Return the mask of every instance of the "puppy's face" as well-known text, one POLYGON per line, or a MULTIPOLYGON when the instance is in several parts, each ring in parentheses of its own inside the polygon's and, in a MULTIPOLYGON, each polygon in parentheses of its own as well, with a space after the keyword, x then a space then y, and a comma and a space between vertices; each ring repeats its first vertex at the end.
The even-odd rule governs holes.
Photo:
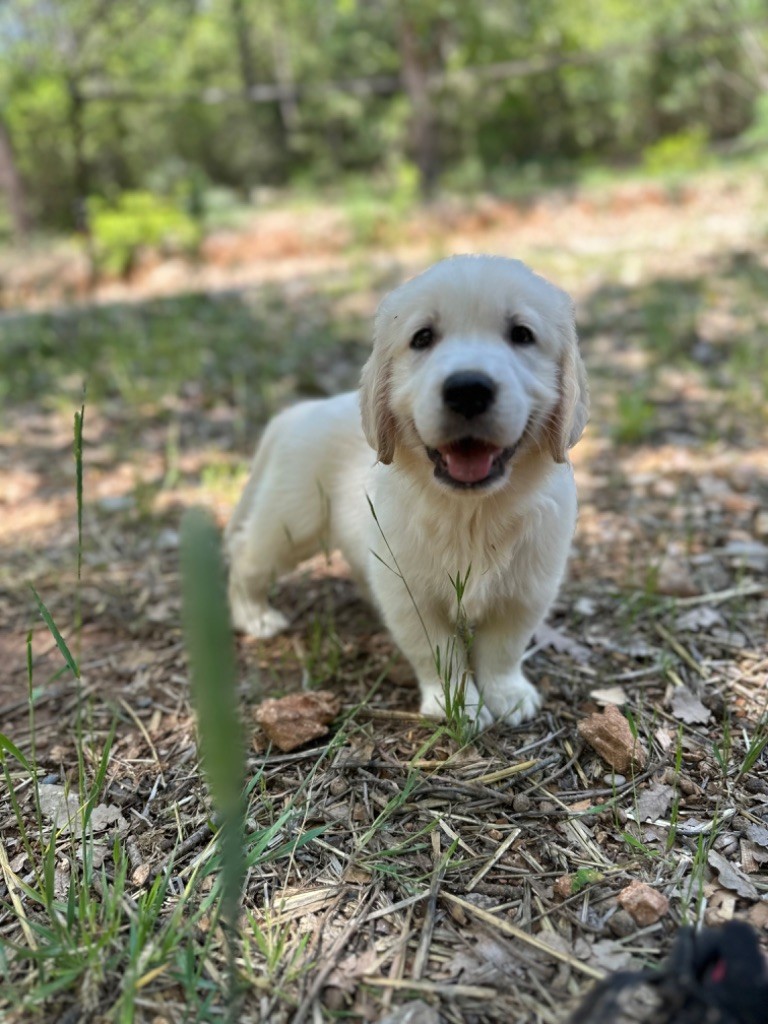
POLYGON ((362 375, 361 400, 365 433, 383 461, 391 461, 399 444, 421 454, 441 485, 460 490, 492 490, 504 485, 516 452, 528 443, 551 452, 556 461, 565 461, 565 450, 578 439, 586 421, 586 386, 578 350, 570 298, 519 262, 496 257, 461 256, 446 260, 386 296, 377 312, 374 351, 362 375))

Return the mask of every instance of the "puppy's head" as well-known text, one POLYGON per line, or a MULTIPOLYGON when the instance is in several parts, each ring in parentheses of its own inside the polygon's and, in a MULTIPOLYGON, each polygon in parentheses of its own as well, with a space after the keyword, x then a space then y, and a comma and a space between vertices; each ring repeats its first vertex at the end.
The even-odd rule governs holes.
POLYGON ((588 412, 586 377, 578 346, 570 297, 517 261, 490 256, 458 256, 441 262, 386 296, 377 311, 373 351, 361 378, 361 411, 366 437, 382 462, 391 463, 399 446, 420 454, 442 485, 461 490, 497 489, 507 480, 516 453, 524 447, 548 451, 556 462, 563 462, 585 428, 588 412))

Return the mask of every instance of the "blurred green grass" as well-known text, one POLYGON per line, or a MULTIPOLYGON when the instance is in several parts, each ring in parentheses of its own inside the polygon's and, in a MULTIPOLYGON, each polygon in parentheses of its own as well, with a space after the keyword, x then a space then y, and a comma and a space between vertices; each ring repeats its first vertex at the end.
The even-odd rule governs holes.
MULTIPOLYGON (((371 315, 381 294, 396 281, 397 271, 377 269, 357 253, 347 269, 285 284, 192 294, 120 304, 84 305, 54 312, 7 314, 0 318, 0 416, 10 419, 16 405, 32 402, 47 408, 68 408, 79 399, 85 381, 91 406, 108 405, 111 414, 130 429, 149 419, 171 418, 183 401, 197 410, 225 406, 234 412, 238 442, 249 448, 255 430, 278 408, 297 397, 332 394, 354 386, 370 345, 371 315)), ((614 402, 594 426, 621 442, 642 443, 658 434, 657 406, 676 401, 688 403, 703 432, 736 439, 742 427, 765 426, 768 385, 768 308, 768 271, 758 251, 727 251, 705 262, 692 262, 690 250, 678 274, 676 266, 628 286, 622 279, 624 255, 605 251, 589 262, 590 290, 578 298, 580 335, 593 380, 609 382, 614 402)), ((546 251, 530 261, 557 280, 557 268, 548 268, 546 251)))
POLYGON ((234 403, 263 419, 279 403, 284 389, 307 394, 324 394, 336 368, 340 386, 352 386, 368 345, 366 324, 352 317, 335 317, 330 297, 324 290, 315 290, 302 302, 289 301, 279 290, 260 289, 234 293, 181 295, 177 297, 126 304, 84 306, 63 311, 8 315, 0 321, 0 398, 6 413, 19 403, 36 402, 46 406, 71 403, 86 381, 91 404, 115 400, 144 415, 152 408, 161 410, 166 399, 190 389, 203 407, 222 401, 234 403))

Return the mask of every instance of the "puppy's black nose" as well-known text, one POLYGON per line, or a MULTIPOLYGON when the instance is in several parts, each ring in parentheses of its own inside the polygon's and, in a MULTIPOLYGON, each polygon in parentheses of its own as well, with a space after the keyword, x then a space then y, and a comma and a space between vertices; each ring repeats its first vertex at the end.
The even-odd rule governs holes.
POLYGON ((477 371, 461 371, 452 374, 446 379, 443 385, 443 399, 446 405, 450 410, 467 419, 471 419, 484 413, 494 401, 496 390, 496 386, 493 380, 485 374, 477 371))

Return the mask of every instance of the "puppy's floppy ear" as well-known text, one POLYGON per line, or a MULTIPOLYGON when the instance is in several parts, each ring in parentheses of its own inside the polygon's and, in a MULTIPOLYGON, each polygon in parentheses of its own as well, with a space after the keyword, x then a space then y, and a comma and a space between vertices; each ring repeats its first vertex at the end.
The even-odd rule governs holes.
POLYGON ((570 328, 565 352, 560 362, 558 380, 559 400, 547 426, 547 438, 550 450, 555 462, 560 463, 567 461, 567 451, 577 443, 583 432, 589 416, 589 395, 586 371, 580 355, 575 329, 570 328))
POLYGON ((378 461, 389 465, 393 460, 396 441, 396 421, 391 409, 389 400, 392 368, 389 360, 383 361, 375 346, 374 350, 362 370, 359 395, 363 429, 369 444, 377 453, 378 461))

